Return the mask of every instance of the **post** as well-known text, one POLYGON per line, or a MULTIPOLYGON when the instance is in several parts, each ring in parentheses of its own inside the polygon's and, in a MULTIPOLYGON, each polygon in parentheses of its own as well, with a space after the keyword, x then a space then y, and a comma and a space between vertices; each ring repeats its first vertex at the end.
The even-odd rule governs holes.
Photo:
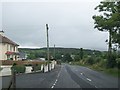
POLYGON ((54 45, 54 60, 55 58, 55 43, 54 45))
POLYGON ((13 71, 13 90, 17 89, 16 88, 16 73, 17 72, 13 71))
POLYGON ((47 54, 48 66, 48 72, 49 70, 49 60, 50 62, 49 57, 49 38, 48 31, 49 27, 48 29, 48 24, 46 24, 47 36, 47 54))

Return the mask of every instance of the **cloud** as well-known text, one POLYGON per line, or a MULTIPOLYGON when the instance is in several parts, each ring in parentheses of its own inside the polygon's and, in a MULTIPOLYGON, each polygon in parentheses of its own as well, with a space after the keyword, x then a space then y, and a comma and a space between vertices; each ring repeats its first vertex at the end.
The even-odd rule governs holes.
POLYGON ((92 16, 97 13, 94 10, 95 6, 96 6, 100 3, 96 2, 78 2, 80 3, 74 2, 75 3, 69 2, 36 2, 38 3, 34 2, 4 2, 2 6, 3 24, 3 26, 2 26, 5 31, 7 36, 11 38, 13 40, 19 43, 22 48, 22 46, 25 47, 27 46, 32 47, 45 47, 46 45, 46 31, 45 24, 48 23, 49 25, 49 30, 50 44, 52 47, 55 43, 58 46, 80 48, 80 47, 87 48, 103 50, 107 50, 105 40, 107 37, 108 33, 102 33, 97 30, 94 29, 94 21, 92 20, 92 16))

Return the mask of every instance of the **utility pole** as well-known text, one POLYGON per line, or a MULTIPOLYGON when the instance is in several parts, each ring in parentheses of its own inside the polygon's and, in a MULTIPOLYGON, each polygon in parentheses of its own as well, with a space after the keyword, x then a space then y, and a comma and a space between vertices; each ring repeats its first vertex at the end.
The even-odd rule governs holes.
POLYGON ((49 68, 49 60, 50 62, 49 55, 49 40, 48 29, 49 29, 48 24, 46 24, 47 36, 47 54, 48 66, 48 71, 50 71, 49 68))
POLYGON ((54 45, 54 60, 55 58, 55 43, 54 45))

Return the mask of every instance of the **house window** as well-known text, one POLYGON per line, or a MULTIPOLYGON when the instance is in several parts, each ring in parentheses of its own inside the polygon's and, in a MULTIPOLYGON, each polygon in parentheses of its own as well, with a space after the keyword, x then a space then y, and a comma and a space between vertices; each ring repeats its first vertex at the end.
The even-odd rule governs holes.
POLYGON ((16 47, 14 45, 14 51, 16 51, 16 47))
POLYGON ((7 51, 9 51, 9 45, 7 43, 7 51))

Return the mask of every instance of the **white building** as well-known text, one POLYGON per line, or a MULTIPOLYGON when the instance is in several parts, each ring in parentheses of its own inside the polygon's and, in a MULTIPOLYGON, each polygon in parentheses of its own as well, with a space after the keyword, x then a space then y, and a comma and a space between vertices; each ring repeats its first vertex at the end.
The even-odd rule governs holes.
POLYGON ((18 48, 19 45, 14 42, 6 37, 4 34, 4 31, 0 31, 0 60, 18 60, 19 55, 18 48))

